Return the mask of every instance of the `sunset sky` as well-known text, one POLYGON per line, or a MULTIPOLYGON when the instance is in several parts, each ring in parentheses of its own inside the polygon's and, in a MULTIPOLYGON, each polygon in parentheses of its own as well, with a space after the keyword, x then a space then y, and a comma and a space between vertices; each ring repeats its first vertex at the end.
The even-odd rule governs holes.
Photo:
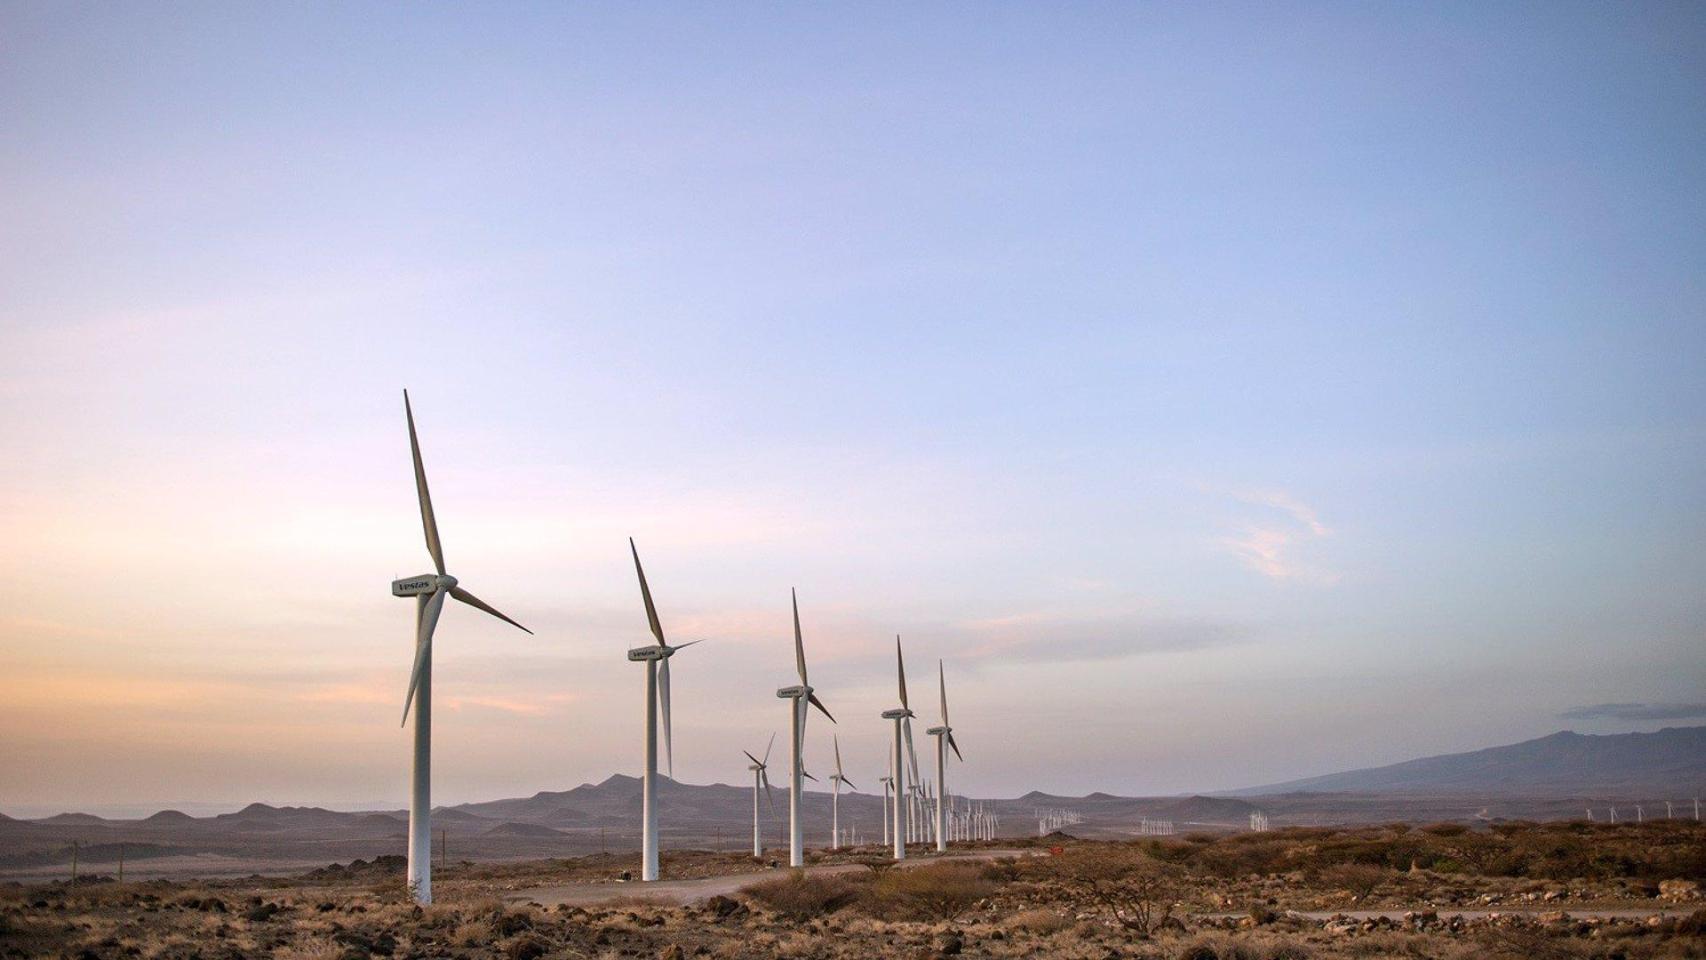
MULTIPOLYGON (((537 633, 532 637, 453 604, 435 642, 435 800, 451 803, 561 789, 640 768, 643 673, 623 652, 648 638, 625 538, 635 537, 671 639, 708 638, 675 659, 675 771, 688 782, 745 782, 742 757, 787 721, 774 689, 793 682, 788 590, 798 588, 813 683, 835 715, 849 775, 869 790, 882 770, 895 633, 906 640, 915 709, 933 723, 936 658, 946 660, 964 790, 1150 793, 1231 788, 1576 730, 1623 733, 1706 719, 1706 8, 1697 3, 822 5, 43 4, 0 1, 0 813, 246 804, 403 805, 410 748, 400 717, 413 643, 411 602, 390 597, 389 580, 430 569, 414 500, 401 391, 411 390, 451 573, 537 633)), ((808 764, 828 765, 829 724, 812 724, 808 764)))

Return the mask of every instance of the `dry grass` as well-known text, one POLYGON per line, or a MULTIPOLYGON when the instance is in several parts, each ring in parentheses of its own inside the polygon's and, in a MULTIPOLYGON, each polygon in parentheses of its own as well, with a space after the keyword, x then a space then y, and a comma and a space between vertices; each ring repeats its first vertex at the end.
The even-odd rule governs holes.
POLYGON ((861 887, 840 875, 810 875, 801 870, 794 870, 785 876, 751 885, 741 891, 744 895, 783 917, 794 920, 809 920, 832 913, 852 904, 859 896, 861 887))
POLYGON ((1015 930, 1037 935, 1049 935, 1059 932, 1072 924, 1072 920, 1058 909, 1032 908, 1017 912, 1005 922, 1008 930, 1015 930))
POLYGON ((443 884, 438 904, 421 910, 405 900, 399 879, 352 875, 310 881, 236 880, 204 883, 60 884, 0 887, 0 958, 87 957, 96 960, 224 960, 268 956, 294 960, 441 957, 457 960, 550 960, 603 957, 703 956, 728 960, 782 956, 835 960, 962 955, 1000 960, 1102 960, 1116 952, 1127 960, 1366 960, 1381 958, 1588 960, 1706 960, 1706 910, 1658 923, 1499 920, 1427 925, 1326 923, 1286 916, 1285 909, 1313 902, 1343 908, 1352 894, 1393 904, 1523 902, 1538 910, 1579 909, 1593 897, 1645 898, 1656 863, 1691 863, 1706 842, 1706 829, 1675 823, 1666 830, 1576 830, 1563 825, 1501 827, 1498 831, 1378 828, 1294 831, 1239 837, 1190 837, 1126 843, 1070 842, 1062 855, 986 863, 926 862, 910 869, 860 870, 836 875, 780 874, 743 892, 752 911, 733 903, 675 908, 632 898, 588 908, 541 909, 505 903, 496 895, 551 877, 536 864, 481 868, 487 879, 443 884), (1530 875, 1392 870, 1381 858, 1413 844, 1498 871, 1509 851, 1537 851, 1538 863, 1579 856, 1610 872, 1609 879, 1557 882, 1530 875), (1223 874, 1249 862, 1286 865, 1283 871, 1223 874), (1224 917, 1182 916, 1180 903, 1225 913, 1224 917), (1633 846, 1650 841, 1657 854, 1639 854, 1633 846), (1565 903, 1540 903, 1564 889, 1565 903))
POLYGON ((993 895, 998 889, 996 883, 986 878, 981 867, 973 864, 947 862, 909 869, 888 871, 877 875, 867 882, 858 901, 860 909, 871 916, 887 920, 950 920, 980 901, 993 895))

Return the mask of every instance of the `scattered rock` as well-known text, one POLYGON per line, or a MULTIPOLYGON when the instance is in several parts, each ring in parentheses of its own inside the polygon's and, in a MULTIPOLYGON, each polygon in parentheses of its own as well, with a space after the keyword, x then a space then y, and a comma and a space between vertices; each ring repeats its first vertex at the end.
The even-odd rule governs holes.
POLYGON ((1659 882, 1658 889, 1659 896, 1664 899, 1676 901, 1696 900, 1701 898, 1701 887, 1698 881, 1683 879, 1672 879, 1659 882))
POLYGON ((719 919, 727 919, 744 917, 750 912, 744 904, 727 896, 715 895, 705 901, 704 907, 707 911, 719 919))
POLYGON ((536 960, 550 950, 550 944, 537 934, 527 933, 506 942, 503 949, 505 956, 510 960, 536 960))

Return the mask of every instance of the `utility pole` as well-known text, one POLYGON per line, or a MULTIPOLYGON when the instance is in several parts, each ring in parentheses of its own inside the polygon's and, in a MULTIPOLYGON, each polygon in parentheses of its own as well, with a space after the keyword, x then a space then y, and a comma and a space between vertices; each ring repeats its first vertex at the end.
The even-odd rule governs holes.
POLYGON ((119 846, 117 876, 117 882, 121 885, 124 881, 124 863, 125 845, 121 842, 119 846))
POLYGON ((71 880, 72 884, 76 884, 78 873, 78 854, 79 842, 74 839, 72 845, 71 872, 71 880))

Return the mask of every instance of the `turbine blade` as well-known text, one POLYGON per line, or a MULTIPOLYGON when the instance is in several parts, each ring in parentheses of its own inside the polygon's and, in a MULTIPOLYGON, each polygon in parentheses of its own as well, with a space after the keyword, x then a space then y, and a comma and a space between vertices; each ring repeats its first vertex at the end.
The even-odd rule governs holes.
POLYGON ((939 685, 941 712, 943 726, 949 726, 948 717, 948 710, 945 691, 945 677, 943 661, 939 659, 939 685))
POLYGON ((761 762, 749 752, 742 750, 743 754, 747 756, 755 766, 764 766, 761 762))
POLYGON ((659 665, 658 678, 659 694, 665 747, 667 775, 673 780, 672 739, 669 660, 666 656, 659 665))
POLYGON ((670 648, 673 651, 678 651, 699 643, 705 642, 703 638, 682 643, 670 648))
POLYGON ((820 711, 833 723, 837 722, 835 719, 817 697, 815 692, 808 697, 809 703, 814 706, 820 711))
POLYGON ((450 590, 450 595, 460 601, 483 611, 531 635, 533 632, 513 619, 478 598, 458 585, 450 590))
POLYGON ((909 709, 906 683, 904 669, 904 661, 902 653, 900 637, 897 633, 896 643, 897 653, 897 667, 899 686, 899 693, 903 709, 909 709))
POLYGON ((761 763, 762 766, 767 766, 768 760, 771 753, 776 735, 774 731, 770 738, 765 751, 764 759, 761 763))
POLYGON ((666 645, 664 635, 641 563, 633 540, 630 536, 630 544, 650 629, 660 647, 666 645))
POLYGON ((774 794, 773 789, 766 773, 761 773, 762 780, 766 793, 766 798, 769 811, 773 818, 775 815, 775 811, 774 794))
POLYGON ((430 656, 431 643, 442 607, 445 590, 436 590, 424 604, 418 606, 417 645, 415 658, 400 726, 406 724, 418 687, 422 670, 430 656))
POLYGON ((963 756, 951 732, 946 734, 948 744, 960 761, 964 763, 963 756))
POLYGON ((859 789, 847 777, 841 777, 842 782, 846 784, 850 789, 855 790, 859 789))
POLYGON ((803 651, 803 640, 798 611, 797 592, 791 588, 792 605, 797 667, 799 678, 802 685, 808 685, 806 662, 803 651))
POLYGON ((803 764, 801 772, 803 778, 817 783, 817 778, 804 769, 803 764))
POLYGON ((903 723, 904 738, 908 756, 907 761, 910 775, 915 785, 919 779, 919 771, 910 722, 910 718, 904 718, 903 723))
POLYGON ((839 778, 843 772, 841 759, 839 751, 838 735, 833 736, 834 748, 834 755, 836 767, 836 773, 839 778))
POLYGON ((446 572, 442 549, 423 464, 410 402, 405 389, 405 407, 419 504, 427 546, 438 574, 442 576, 446 572))

